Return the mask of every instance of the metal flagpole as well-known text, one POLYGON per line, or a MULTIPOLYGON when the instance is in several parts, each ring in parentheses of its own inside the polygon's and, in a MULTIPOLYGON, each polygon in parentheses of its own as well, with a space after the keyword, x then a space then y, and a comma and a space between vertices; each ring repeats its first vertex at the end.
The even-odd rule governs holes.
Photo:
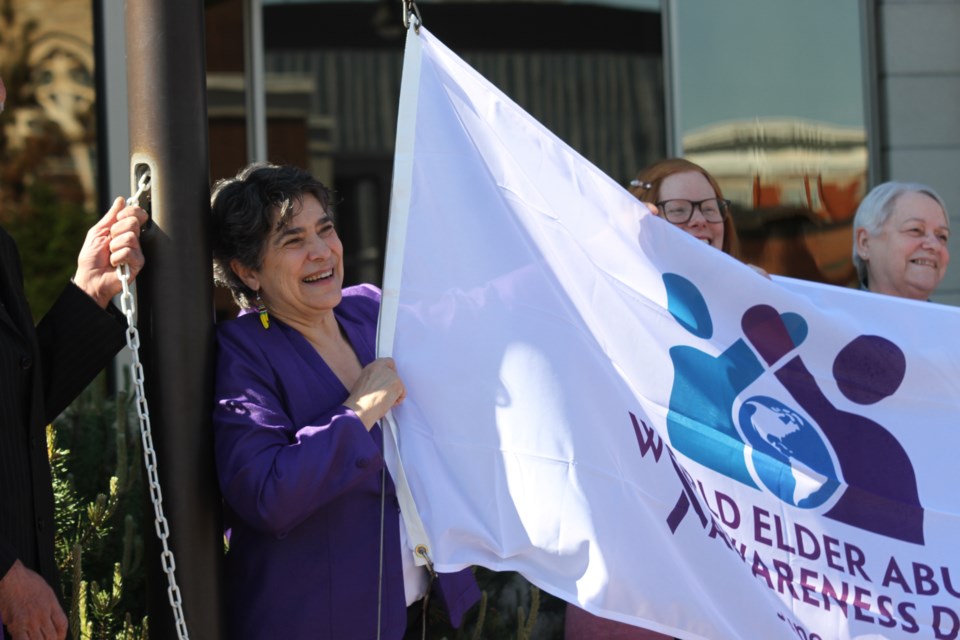
POLYGON ((266 119, 266 97, 264 62, 263 17, 261 0, 243 0, 244 20, 245 88, 247 147, 248 162, 258 162, 267 160, 266 119))
MULTIPOLYGON (((204 4, 193 0, 127 0, 125 20, 131 156, 131 193, 144 171, 150 171, 149 201, 140 203, 151 214, 152 226, 141 238, 147 264, 137 279, 139 325, 146 394, 149 399, 160 485, 186 627, 192 637, 217 640, 222 636, 220 569, 223 552, 220 501, 214 469, 211 418, 213 355, 213 301, 209 229, 209 173, 205 81, 204 4)), ((177 638, 177 623, 167 586, 170 561, 162 558, 151 528, 144 532, 148 551, 148 608, 151 637, 177 638)))

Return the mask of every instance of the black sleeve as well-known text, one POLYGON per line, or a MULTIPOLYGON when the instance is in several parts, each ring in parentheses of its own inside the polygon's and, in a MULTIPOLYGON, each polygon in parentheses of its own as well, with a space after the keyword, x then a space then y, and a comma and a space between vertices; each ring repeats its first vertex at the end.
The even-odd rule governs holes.
POLYGON ((44 382, 45 414, 48 422, 52 421, 94 378, 111 360, 125 343, 126 320, 111 303, 107 310, 101 309, 93 299, 71 282, 67 286, 49 311, 37 326, 37 331, 44 382))

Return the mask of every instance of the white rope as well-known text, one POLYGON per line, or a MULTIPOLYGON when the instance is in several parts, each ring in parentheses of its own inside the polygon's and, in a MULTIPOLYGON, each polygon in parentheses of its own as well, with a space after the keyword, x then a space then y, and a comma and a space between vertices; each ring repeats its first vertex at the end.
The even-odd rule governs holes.
MULTIPOLYGON (((417 32, 420 23, 418 11, 414 20, 407 21, 409 6, 404 1, 404 25, 407 29, 407 35, 401 84, 388 235, 380 310, 377 330, 376 349, 378 357, 392 356, 407 223, 411 195, 413 151, 421 55, 419 38, 417 32)), ((415 547, 414 559, 417 565, 426 565, 432 575, 433 569, 429 554, 429 541, 419 516, 400 460, 396 425, 390 411, 380 421, 383 438, 384 459, 394 483, 407 538, 415 547)), ((380 588, 382 592, 384 540, 381 532, 380 549, 380 588)), ((378 614, 377 639, 381 638, 380 613, 383 598, 381 593, 378 597, 378 614)), ((381 531, 385 514, 382 494, 381 515, 381 531)), ((401 553, 408 553, 408 549, 401 549, 401 553)))
MULTIPOLYGON (((188 634, 184 616, 180 591, 175 578, 176 565, 174 556, 168 545, 169 527, 163 511, 161 490, 157 470, 156 453, 153 444, 149 411, 144 388, 144 375, 139 356, 140 338, 135 319, 136 301, 130 289, 130 274, 129 265, 123 264, 117 266, 117 273, 122 285, 122 292, 120 296, 121 309, 127 319, 126 342, 131 354, 132 361, 130 367, 132 381, 134 385, 136 406, 139 420, 144 458, 148 479, 150 498, 154 508, 156 534, 162 545, 161 564, 168 581, 168 599, 173 611, 178 639, 188 639, 188 634)), ((127 200, 127 206, 139 206, 139 198, 150 189, 151 175, 149 169, 140 177, 136 193, 127 200)))
MULTIPOLYGON (((417 25, 411 24, 407 32, 399 105, 392 193, 380 312, 377 337, 377 357, 392 356, 398 309, 402 267, 410 204, 413 172, 413 155, 421 61, 421 41, 416 32, 417 25)), ((383 429, 385 459, 395 486, 408 539, 415 550, 415 563, 420 566, 426 565, 432 574, 432 562, 429 555, 430 542, 418 513, 400 458, 397 429, 392 413, 388 412, 380 422, 383 429)))

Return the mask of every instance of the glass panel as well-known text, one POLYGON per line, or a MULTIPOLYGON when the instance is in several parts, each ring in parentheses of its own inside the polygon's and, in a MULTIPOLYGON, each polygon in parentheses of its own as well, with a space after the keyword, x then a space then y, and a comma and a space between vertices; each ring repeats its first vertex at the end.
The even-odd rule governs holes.
POLYGON ((671 59, 674 94, 673 116, 680 154, 702 165, 718 179, 726 197, 734 202, 734 216, 741 243, 741 258, 774 273, 836 284, 854 284, 855 274, 851 261, 852 217, 867 188, 867 151, 859 3, 816 0, 799 3, 792 0, 687 0, 671 2, 671 59))
MULTIPOLYGON (((345 248, 346 281, 379 283, 382 271, 404 38, 399 2, 295 2, 268 0, 263 6, 268 158, 303 166, 336 190, 338 223, 345 248)), ((663 155, 664 143, 661 19, 648 0, 624 0, 608 4, 436 2, 419 4, 426 27, 548 127, 623 185, 644 165, 663 155), (530 29, 531 24, 551 25, 549 29, 530 29)), ((232 174, 238 166, 243 111, 241 55, 223 53, 235 47, 239 29, 225 31, 213 21, 223 20, 233 0, 223 0, 208 7, 208 54, 211 119, 211 158, 214 177, 232 174)))
POLYGON ((96 116, 92 14, 90 2, 56 0, 6 1, 0 16, 0 74, 7 87, 6 109, 0 119, 0 224, 17 242, 22 258, 26 293, 35 317, 41 318, 76 269, 76 257, 97 208, 96 116))

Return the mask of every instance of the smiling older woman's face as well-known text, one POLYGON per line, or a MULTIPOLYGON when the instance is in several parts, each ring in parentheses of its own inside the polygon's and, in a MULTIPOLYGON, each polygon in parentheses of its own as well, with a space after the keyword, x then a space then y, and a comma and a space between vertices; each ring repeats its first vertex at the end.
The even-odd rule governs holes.
POLYGON ((871 291, 912 299, 927 300, 944 277, 950 258, 948 245, 949 227, 945 213, 936 200, 922 193, 907 192, 897 198, 892 213, 875 236, 863 228, 856 229, 857 251, 867 268, 867 284, 871 291))
POLYGON ((261 269, 255 270, 236 264, 233 268, 247 286, 259 294, 271 314, 293 325, 298 323, 311 324, 317 316, 331 311, 341 301, 344 269, 343 262, 343 248, 330 215, 314 195, 306 194, 297 206, 288 224, 273 231, 267 239, 261 269))

